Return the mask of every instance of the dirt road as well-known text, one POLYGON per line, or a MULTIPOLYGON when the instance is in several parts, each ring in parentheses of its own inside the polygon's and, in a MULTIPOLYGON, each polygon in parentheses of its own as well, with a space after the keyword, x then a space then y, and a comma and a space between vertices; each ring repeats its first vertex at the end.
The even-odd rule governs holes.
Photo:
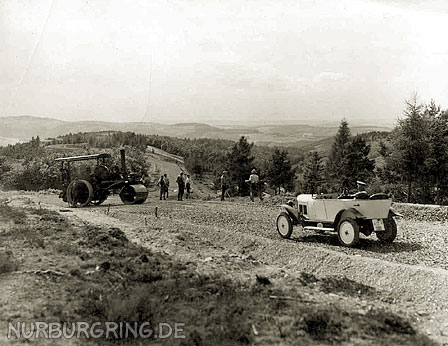
POLYGON ((398 221, 399 234, 393 245, 384 246, 379 244, 373 236, 361 239, 359 246, 352 249, 339 246, 335 235, 306 232, 295 232, 291 240, 283 240, 276 234, 274 222, 279 208, 260 203, 251 203, 247 200, 237 200, 224 202, 195 200, 179 202, 173 200, 161 201, 153 197, 141 206, 123 206, 117 197, 110 198, 105 205, 81 209, 68 209, 54 194, 32 193, 1 194, 3 198, 7 197, 12 205, 33 205, 56 210, 89 223, 119 227, 134 241, 149 248, 161 251, 187 261, 199 263, 201 272, 216 272, 236 280, 253 280, 254 272, 286 285, 295 285, 298 277, 304 273, 313 274, 322 279, 338 278, 338 285, 343 286, 344 279, 349 279, 360 285, 359 294, 343 294, 344 288, 333 285, 329 297, 356 310, 366 309, 370 306, 383 307, 408 317, 414 322, 419 330, 441 344, 448 343, 448 255, 445 250, 448 240, 446 221, 424 222, 405 219, 398 221), (362 287, 370 287, 377 293, 372 296, 362 294, 362 287))

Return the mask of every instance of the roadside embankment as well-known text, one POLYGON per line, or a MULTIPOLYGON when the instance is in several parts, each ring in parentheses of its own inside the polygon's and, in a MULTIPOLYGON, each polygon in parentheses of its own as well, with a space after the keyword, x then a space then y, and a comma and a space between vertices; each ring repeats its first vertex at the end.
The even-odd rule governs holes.
POLYGON ((448 206, 432 205, 415 204, 405 203, 394 203, 393 208, 407 219, 415 220, 420 221, 448 221, 448 206))

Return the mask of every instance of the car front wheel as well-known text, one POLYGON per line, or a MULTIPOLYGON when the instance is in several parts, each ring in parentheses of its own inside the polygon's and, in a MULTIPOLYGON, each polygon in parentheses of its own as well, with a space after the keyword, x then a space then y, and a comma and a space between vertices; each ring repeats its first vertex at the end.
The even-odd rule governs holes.
POLYGON ((292 233, 293 227, 291 217, 285 212, 281 212, 278 216, 276 221, 277 229, 277 230, 281 237, 286 239, 290 238, 292 233))
POLYGON ((353 247, 358 243, 359 239, 359 227, 357 223, 354 219, 350 218, 345 219, 341 220, 338 226, 338 238, 340 242, 343 246, 349 247, 353 247))

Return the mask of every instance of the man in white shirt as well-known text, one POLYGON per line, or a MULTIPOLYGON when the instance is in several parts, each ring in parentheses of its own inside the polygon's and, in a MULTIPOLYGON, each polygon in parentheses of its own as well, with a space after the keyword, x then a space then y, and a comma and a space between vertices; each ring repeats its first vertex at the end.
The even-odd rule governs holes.
POLYGON ((250 187, 250 198, 253 203, 254 201, 254 193, 257 192, 259 196, 260 200, 262 200, 261 192, 259 188, 259 176, 257 175, 257 171, 254 169, 252 169, 251 174, 248 180, 245 181, 248 182, 250 187))

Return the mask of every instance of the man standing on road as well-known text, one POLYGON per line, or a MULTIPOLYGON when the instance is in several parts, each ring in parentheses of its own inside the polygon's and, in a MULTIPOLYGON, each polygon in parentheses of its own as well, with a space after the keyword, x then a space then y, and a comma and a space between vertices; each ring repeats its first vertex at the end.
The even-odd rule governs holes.
POLYGON ((222 176, 220 177, 221 189, 221 201, 224 201, 226 191, 228 187, 228 180, 227 171, 224 170, 222 173, 222 176))
POLYGON ((164 198, 168 199, 169 191, 169 177, 168 179, 166 172, 163 177, 165 187, 163 197, 164 195, 164 198))
POLYGON ((185 185, 186 191, 186 195, 185 195, 187 199, 190 199, 191 189, 191 183, 190 176, 188 173, 186 176, 185 185))
POLYGON ((160 188, 160 200, 162 200, 162 197, 165 201, 165 193, 166 185, 165 187, 164 177, 162 174, 158 182, 158 184, 160 188))
POLYGON ((176 178, 176 182, 178 185, 178 201, 182 201, 182 199, 184 192, 185 184, 183 176, 183 172, 180 172, 179 176, 176 178))
POLYGON ((257 171, 254 169, 252 169, 251 174, 248 180, 245 181, 248 182, 250 186, 250 198, 253 203, 254 201, 254 193, 258 192, 258 193, 260 200, 262 200, 261 191, 259 191, 259 182, 260 182, 258 174, 257 176, 257 171))

